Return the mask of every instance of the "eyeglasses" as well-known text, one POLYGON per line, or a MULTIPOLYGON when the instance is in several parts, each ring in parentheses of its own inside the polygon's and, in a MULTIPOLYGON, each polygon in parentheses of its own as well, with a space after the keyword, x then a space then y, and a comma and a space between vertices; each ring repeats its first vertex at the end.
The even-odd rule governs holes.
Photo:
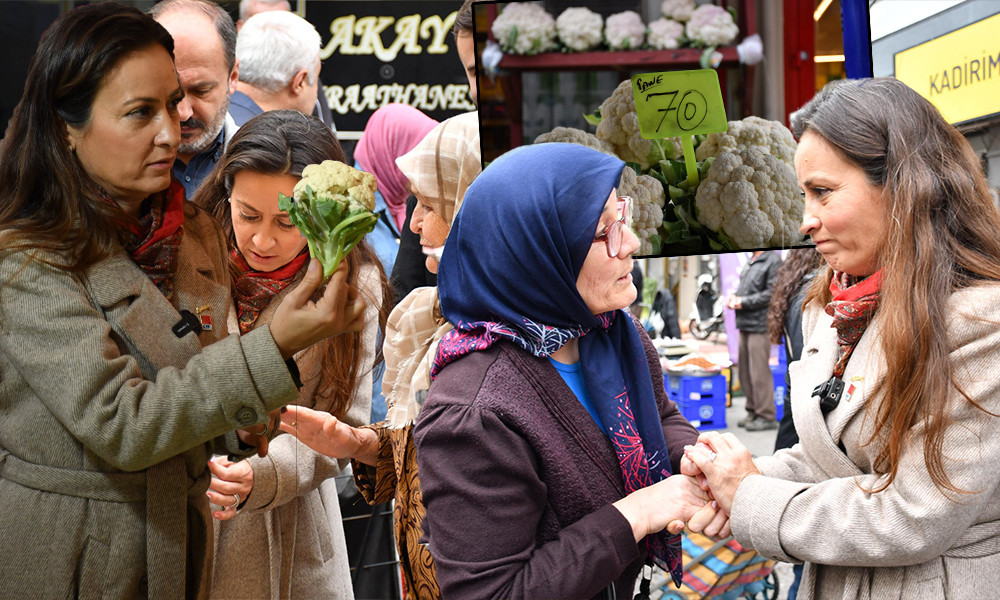
POLYGON ((633 201, 631 197, 623 196, 618 198, 617 205, 619 216, 612 224, 605 229, 604 233, 595 236, 594 243, 604 241, 609 258, 614 258, 619 256, 624 238, 623 227, 631 227, 631 222, 633 201))

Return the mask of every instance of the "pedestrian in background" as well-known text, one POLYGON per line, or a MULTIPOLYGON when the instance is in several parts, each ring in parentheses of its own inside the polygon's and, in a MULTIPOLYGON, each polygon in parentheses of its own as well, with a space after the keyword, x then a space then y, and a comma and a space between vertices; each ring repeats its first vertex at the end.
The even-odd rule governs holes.
POLYGON ((181 141, 173 168, 174 177, 183 185, 187 198, 192 198, 199 186, 221 157, 226 145, 238 127, 228 112, 231 95, 237 90, 238 66, 236 59, 236 29, 230 14, 216 3, 208 0, 164 0, 152 6, 149 14, 166 29, 174 41, 175 67, 185 95, 178 105, 181 122, 181 141))
MULTIPOLYGON (((803 346, 802 331, 802 307, 807 289, 823 264, 822 255, 813 247, 791 249, 779 268, 768 313, 768 329, 772 344, 783 344, 788 366, 799 360, 803 346)), ((793 420, 793 411, 791 403, 790 368, 785 369, 785 395, 784 410, 779 426, 775 444, 775 452, 784 448, 790 448, 799 441, 793 420)), ((802 563, 793 565, 794 578, 788 589, 788 600, 795 600, 802 573, 802 563)))
POLYGON ((780 255, 773 251, 755 251, 742 269, 736 293, 727 298, 726 306, 735 311, 736 326, 739 331, 738 370, 740 385, 746 399, 747 415, 736 424, 750 431, 759 431, 777 428, 773 378, 769 363, 771 344, 768 334, 767 317, 773 286, 781 260, 780 255))

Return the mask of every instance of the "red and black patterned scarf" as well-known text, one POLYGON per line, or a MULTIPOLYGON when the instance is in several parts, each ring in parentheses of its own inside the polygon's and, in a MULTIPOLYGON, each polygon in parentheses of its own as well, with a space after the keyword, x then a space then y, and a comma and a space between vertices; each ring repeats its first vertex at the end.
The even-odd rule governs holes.
POLYGON ((300 254, 285 266, 270 272, 262 272, 252 269, 235 246, 231 251, 231 257, 241 274, 234 281, 234 298, 236 306, 240 335, 245 334, 252 330, 261 312, 269 306, 274 297, 292 282, 299 271, 311 259, 306 247, 300 254))
POLYGON ((833 326, 837 331, 839 349, 838 358, 832 374, 836 377, 842 377, 848 361, 858 341, 866 329, 878 307, 882 280, 881 270, 864 279, 835 271, 829 287, 834 299, 825 307, 826 313, 833 317, 833 326))
MULTIPOLYGON (((130 227, 125 246, 133 261, 169 301, 172 297, 174 288, 173 281, 177 269, 180 244, 183 236, 184 213, 183 207, 185 197, 183 185, 172 179, 169 188, 163 192, 154 194, 144 201, 140 210, 138 227, 130 227)), ((98 188, 98 195, 101 200, 113 204, 114 202, 104 189, 98 188)))

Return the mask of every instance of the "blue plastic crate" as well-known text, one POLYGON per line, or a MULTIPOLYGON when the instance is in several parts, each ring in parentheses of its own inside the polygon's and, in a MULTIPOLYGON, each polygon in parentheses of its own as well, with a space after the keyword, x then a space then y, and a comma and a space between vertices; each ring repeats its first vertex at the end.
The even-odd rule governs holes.
POLYGON ((665 375, 665 385, 668 395, 674 402, 700 400, 708 398, 714 399, 721 398, 725 404, 727 389, 726 376, 721 374, 707 377, 688 375, 665 375))
POLYGON ((780 421, 783 416, 785 402, 789 400, 787 396, 787 391, 785 379, 785 375, 786 369, 780 366, 771 366, 774 385, 774 401, 776 412, 776 420, 780 421))
POLYGON ((672 375, 665 376, 665 385, 668 395, 677 405, 682 414, 699 430, 722 429, 726 428, 726 400, 727 388, 726 377, 722 374, 708 377, 686 375, 682 376, 672 375))
POLYGON ((700 431, 726 428, 726 410, 725 395, 720 398, 710 397, 686 401, 682 400, 677 402, 678 408, 685 418, 700 431))

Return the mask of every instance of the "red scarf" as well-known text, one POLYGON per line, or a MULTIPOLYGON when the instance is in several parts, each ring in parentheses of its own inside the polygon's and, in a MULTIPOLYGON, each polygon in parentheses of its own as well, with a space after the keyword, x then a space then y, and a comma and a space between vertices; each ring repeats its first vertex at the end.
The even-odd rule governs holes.
POLYGON ((836 377, 842 377, 848 361, 858 341, 862 336, 878 307, 882 280, 881 270, 862 280, 857 277, 835 271, 829 288, 834 299, 825 307, 826 313, 833 317, 833 326, 837 331, 839 355, 832 374, 836 377))
MULTIPOLYGON (((174 287, 173 281, 178 265, 179 249, 183 235, 185 193, 183 186, 173 178, 169 188, 163 192, 152 195, 144 201, 141 209, 138 228, 131 226, 125 246, 133 261, 157 287, 169 301, 172 297, 174 287)), ((114 203, 106 191, 99 188, 98 193, 100 199, 109 203, 114 203)))
POLYGON ((238 249, 234 247, 231 251, 231 258, 241 272, 234 282, 234 298, 236 306, 240 335, 245 334, 252 330, 261 312, 269 306, 275 295, 287 287, 310 258, 307 247, 300 254, 285 266, 270 272, 254 271, 248 264, 238 249))

